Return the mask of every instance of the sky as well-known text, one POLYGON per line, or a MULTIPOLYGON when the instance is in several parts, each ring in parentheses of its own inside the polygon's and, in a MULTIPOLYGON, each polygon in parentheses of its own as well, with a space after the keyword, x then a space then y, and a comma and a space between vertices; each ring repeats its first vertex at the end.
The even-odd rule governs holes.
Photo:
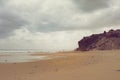
POLYGON ((120 1, 118 0, 0 0, 0 49, 38 49, 41 51, 64 51, 73 50, 78 47, 78 41, 84 37, 93 34, 100 33, 106 30, 107 31, 110 29, 120 29, 120 1))

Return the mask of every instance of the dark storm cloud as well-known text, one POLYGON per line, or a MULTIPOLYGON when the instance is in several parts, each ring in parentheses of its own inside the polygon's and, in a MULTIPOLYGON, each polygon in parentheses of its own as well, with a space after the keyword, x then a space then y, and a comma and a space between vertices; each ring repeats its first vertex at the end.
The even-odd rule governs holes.
POLYGON ((15 29, 21 28, 21 25, 22 27, 25 23, 26 22, 17 15, 19 14, 16 14, 13 12, 12 11, 6 4, 9 0, 0 0, 0 38, 4 38, 9 36, 13 34, 11 33, 13 33, 15 29))
POLYGON ((86 25, 88 26, 84 28, 87 29, 88 29, 92 31, 92 30, 106 28, 114 28, 112 29, 117 28, 119 28, 120 24, 120 14, 119 16, 120 12, 120 8, 116 10, 113 10, 111 9, 105 12, 103 12, 101 16, 97 16, 97 17, 94 21, 89 24, 91 25, 86 25))
POLYGON ((101 9, 108 7, 109 6, 108 2, 109 4, 109 0, 73 0, 73 1, 79 9, 85 12, 91 12, 101 9))
POLYGON ((3 4, 5 0, 0 0, 0 4, 3 4))
POLYGON ((8 10, 2 9, 0 7, 0 38, 3 38, 8 36, 12 34, 12 32, 16 29, 21 28, 21 25, 22 27, 25 23, 25 21, 15 14, 8 10))
MULTIPOLYGON (((46 32, 64 31, 80 30, 84 29, 88 30, 88 29, 92 31, 93 30, 92 28, 97 29, 95 28, 100 28, 105 26, 103 25, 115 24, 116 26, 115 22, 112 22, 112 20, 117 20, 119 19, 118 16, 114 16, 112 15, 117 15, 116 12, 109 12, 108 9, 110 7, 109 4, 109 0, 65 0, 68 2, 63 1, 51 0, 52 1, 46 0, 45 2, 41 3, 43 6, 37 4, 40 0, 36 0, 37 2, 34 2, 34 0, 28 4, 27 5, 28 1, 20 0, 11 0, 10 3, 5 5, 6 2, 3 2, 6 0, 0 0, 0 2, 4 3, 5 10, 0 8, 0 37, 9 36, 15 29, 19 29, 22 26, 28 30, 32 32, 41 32, 48 33, 46 32), (91 13, 85 14, 78 11, 75 11, 79 9, 85 12, 99 12, 98 10, 106 9, 106 13, 103 13, 99 15, 96 16, 92 15, 95 13, 91 13), (10 6, 12 11, 9 10, 9 6, 10 6), (25 21, 29 22, 29 24, 28 25, 25 21), (22 19, 18 16, 19 14, 22 18, 22 19), (77 8, 76 10, 76 6, 78 6, 77 8), (20 4, 18 5, 15 4, 20 4), (40 7, 38 8, 35 7, 40 7), (15 13, 12 12, 17 12, 15 13), (110 15, 107 14, 112 14, 110 15), (94 16, 94 21, 93 19, 94 16), (86 21, 83 20, 88 20, 86 21), (54 2, 56 3, 53 3, 54 2), (71 2, 73 3, 70 3, 71 2), (60 3, 62 4, 59 4, 60 3), (22 12, 19 12, 20 11, 22 12), (92 18, 89 18, 90 17, 92 18), (24 26, 25 25, 27 26, 24 26)), ((112 7, 110 10, 112 11, 112 7)))
MULTIPOLYGON (((100 20, 102 25, 103 26, 95 25, 94 21, 92 24, 92 22, 90 22, 94 19, 91 17, 91 19, 89 19, 86 18, 89 18, 89 16, 93 16, 94 17, 94 13, 90 13, 92 12, 95 11, 93 12, 98 12, 98 10, 102 10, 106 9, 106 10, 110 7, 109 4, 109 0, 71 0, 73 1, 69 0, 73 3, 72 4, 61 9, 60 10, 59 6, 65 6, 66 4, 62 4, 58 6, 57 3, 55 6, 53 2, 52 5, 48 5, 48 4, 41 8, 41 9, 46 10, 46 7, 48 11, 45 11, 44 14, 41 14, 36 12, 36 14, 32 16, 35 17, 37 14, 36 20, 35 18, 35 23, 31 25, 31 23, 27 28, 30 30, 36 32, 48 32, 61 31, 78 30, 84 29, 88 29, 93 30, 89 28, 94 27, 99 27, 99 28, 103 27, 104 21, 102 24, 101 17, 106 19, 104 20, 106 20, 110 17, 106 17, 103 15, 105 15, 104 13, 100 15, 96 16, 95 15, 96 19, 95 17, 95 22, 98 21, 98 24, 100 20), (84 14, 78 11, 81 10, 84 12, 86 12, 89 14, 84 14), (71 8, 72 5, 76 5, 75 6, 74 8, 71 8), (87 19, 87 23, 84 22, 85 19, 87 19), (74 10, 79 10, 75 12, 74 11, 74 10), (84 24, 86 25, 81 25, 84 24), (69 8, 70 7, 70 10, 69 8), (98 17, 100 18, 97 18, 98 17)), ((42 10, 37 10, 40 12, 42 12, 42 10)), ((110 12, 106 13, 109 14, 109 13, 110 12)), ((32 21, 34 19, 33 17, 32 21)), ((29 22, 32 23, 33 23, 33 22, 29 22)), ((64 3, 64 1, 62 2, 64 3)), ((49 4, 51 4, 50 2, 49 4)))
POLYGON ((0 6, 4 6, 5 4, 8 0, 0 0, 0 6))

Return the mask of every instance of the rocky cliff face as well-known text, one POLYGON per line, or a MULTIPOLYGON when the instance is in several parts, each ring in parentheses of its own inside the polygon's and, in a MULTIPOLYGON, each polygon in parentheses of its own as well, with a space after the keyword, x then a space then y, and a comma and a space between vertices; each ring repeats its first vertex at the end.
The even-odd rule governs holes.
POLYGON ((104 31, 104 33, 98 34, 94 34, 90 36, 86 37, 85 37, 81 40, 78 42, 79 48, 76 49, 81 51, 96 50, 107 50, 120 49, 120 29, 116 30, 111 30, 107 32, 104 31))

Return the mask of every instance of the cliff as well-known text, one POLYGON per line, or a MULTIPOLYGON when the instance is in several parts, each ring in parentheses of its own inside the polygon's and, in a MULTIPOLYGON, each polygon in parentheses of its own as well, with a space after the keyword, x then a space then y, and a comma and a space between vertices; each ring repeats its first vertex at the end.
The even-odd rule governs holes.
POLYGON ((97 50, 107 50, 120 49, 120 29, 116 30, 111 30, 107 32, 105 30, 104 33, 96 34, 90 35, 92 36, 85 37, 81 40, 78 42, 79 47, 76 49, 80 51, 97 50))

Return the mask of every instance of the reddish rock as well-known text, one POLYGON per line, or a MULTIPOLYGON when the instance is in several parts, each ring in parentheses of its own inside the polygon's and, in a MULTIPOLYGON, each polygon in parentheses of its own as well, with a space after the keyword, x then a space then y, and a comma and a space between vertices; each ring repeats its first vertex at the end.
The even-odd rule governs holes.
POLYGON ((81 51, 96 50, 107 50, 120 49, 120 29, 116 30, 111 30, 107 32, 105 30, 104 33, 98 34, 94 34, 90 36, 86 37, 85 37, 81 40, 78 42, 79 48, 78 48, 75 50, 81 51))

